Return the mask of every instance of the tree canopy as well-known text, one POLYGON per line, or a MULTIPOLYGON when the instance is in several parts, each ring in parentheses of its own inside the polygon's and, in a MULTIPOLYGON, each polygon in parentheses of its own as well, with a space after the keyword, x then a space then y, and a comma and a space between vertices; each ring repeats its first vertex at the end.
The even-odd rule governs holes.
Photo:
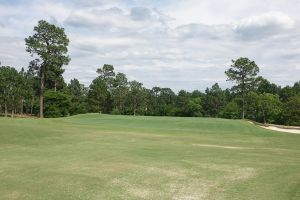
POLYGON ((64 79, 64 65, 68 64, 70 60, 68 53, 69 40, 63 28, 57 26, 41 19, 34 28, 33 35, 25 39, 26 50, 32 57, 27 69, 23 68, 19 71, 13 66, 0 66, 0 114, 6 116, 18 114, 34 115, 42 117, 60 117, 90 112, 114 114, 131 115, 169 116, 188 117, 219 117, 233 119, 244 118, 264 123, 272 123, 290 125, 300 125, 300 80, 293 85, 283 87, 275 84, 263 77, 259 76, 259 68, 255 61, 242 57, 232 61, 232 65, 225 72, 229 81, 234 83, 232 88, 222 89, 217 82, 203 92, 198 90, 190 91, 182 90, 175 92, 170 88, 155 86, 147 89, 140 81, 128 79, 125 73, 117 72, 112 64, 105 64, 96 70, 94 79, 87 87, 74 77, 67 84, 64 79))
POLYGON ((241 94, 242 98, 242 119, 246 118, 245 117, 245 110, 244 106, 245 102, 245 95, 246 93, 254 88, 257 81, 257 77, 256 77, 259 71, 259 68, 253 60, 252 62, 249 58, 242 57, 236 60, 232 60, 232 64, 230 68, 224 73, 228 76, 228 81, 232 81, 236 83, 236 84, 232 89, 237 91, 237 92, 241 94))
POLYGON ((65 33, 63 28, 58 27, 53 24, 51 24, 44 20, 39 21, 37 26, 34 27, 34 34, 25 39, 26 46, 26 50, 34 59, 31 63, 31 70, 36 74, 40 81, 40 117, 43 118, 44 116, 44 101, 45 81, 54 82, 54 91, 57 87, 57 82, 60 77, 64 71, 63 66, 68 64, 70 60, 69 56, 67 55, 68 49, 69 40, 65 33))

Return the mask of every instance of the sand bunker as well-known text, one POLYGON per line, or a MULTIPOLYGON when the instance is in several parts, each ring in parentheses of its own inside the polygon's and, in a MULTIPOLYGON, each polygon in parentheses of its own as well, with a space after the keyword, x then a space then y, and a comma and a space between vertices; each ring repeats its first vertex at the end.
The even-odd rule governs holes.
POLYGON ((271 126, 260 126, 260 127, 270 130, 276 131, 289 133, 300 134, 300 130, 296 129, 287 129, 271 126))
POLYGON ((216 145, 202 144, 193 144, 193 146, 206 147, 216 148, 231 149, 250 149, 245 147, 232 146, 228 146, 216 145))
POLYGON ((286 128, 281 128, 274 125, 272 125, 274 126, 270 125, 265 126, 257 124, 251 121, 248 121, 250 124, 257 125, 262 128, 275 131, 281 132, 292 133, 296 134, 300 134, 300 129, 286 128))

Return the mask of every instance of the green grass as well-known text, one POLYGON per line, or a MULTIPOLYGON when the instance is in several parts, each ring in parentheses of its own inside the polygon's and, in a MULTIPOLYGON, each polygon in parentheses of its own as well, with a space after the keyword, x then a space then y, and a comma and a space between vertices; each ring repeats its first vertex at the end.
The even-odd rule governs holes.
POLYGON ((260 128, 243 121, 234 121, 219 119, 194 118, 148 117, 116 116, 90 114, 58 119, 10 119, 0 118, 0 199, 6 200, 11 199, 31 200, 104 199, 184 199, 188 200, 199 199, 228 199, 232 200, 267 199, 273 200, 292 199, 300 199, 300 135, 275 132, 260 128))

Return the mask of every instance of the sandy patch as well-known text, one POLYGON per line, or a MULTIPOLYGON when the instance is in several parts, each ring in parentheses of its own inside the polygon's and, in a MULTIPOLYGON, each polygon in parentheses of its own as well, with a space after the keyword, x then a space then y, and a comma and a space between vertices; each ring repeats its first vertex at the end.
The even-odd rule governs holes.
POLYGON ((281 132, 292 133, 296 134, 300 134, 300 130, 296 129, 285 129, 272 126, 259 126, 265 129, 276 131, 281 132))
POLYGON ((202 144, 191 144, 194 146, 202 147, 219 148, 224 149, 241 150, 266 150, 279 152, 286 151, 291 151, 290 149, 274 148, 270 148, 254 147, 247 147, 231 146, 214 145, 202 144))
MULTIPOLYGON (((270 130, 281 132, 292 133, 296 134, 300 134, 300 130, 295 128, 294 130, 293 127, 287 128, 281 128, 274 125, 275 126, 270 125, 262 126, 263 125, 258 125, 259 127, 270 130)), ((256 125, 254 122, 250 121, 247 122, 251 123, 249 124, 256 125)))
POLYGON ((229 149, 251 149, 249 148, 244 147, 230 146, 216 145, 202 144, 192 144, 193 146, 206 147, 216 148, 229 149))

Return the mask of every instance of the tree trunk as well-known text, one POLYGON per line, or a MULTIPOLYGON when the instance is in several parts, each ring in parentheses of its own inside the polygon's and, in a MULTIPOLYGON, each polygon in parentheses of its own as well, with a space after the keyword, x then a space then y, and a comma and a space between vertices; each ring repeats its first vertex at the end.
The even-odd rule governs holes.
POLYGON ((264 124, 266 124, 266 122, 265 111, 263 109, 263 114, 264 124))
POLYGON ((24 99, 22 97, 21 101, 20 112, 21 115, 23 115, 24 109, 24 99))
POLYGON ((242 118, 244 121, 245 117, 245 91, 244 78, 242 81, 242 118))
POLYGON ((11 112, 11 118, 15 117, 14 116, 14 107, 11 112))
POLYGON ((40 69, 42 70, 41 73, 40 92, 40 118, 44 118, 44 114, 43 110, 44 106, 44 88, 45 90, 44 81, 45 78, 44 69, 40 69))
POLYGON ((244 107, 245 103, 245 100, 243 95, 242 100, 242 118, 244 121, 245 117, 245 105, 244 107))
POLYGON ((242 117, 243 121, 245 118, 245 79, 244 81, 245 77, 243 75, 242 80, 242 117))
POLYGON ((57 82, 58 81, 54 80, 54 90, 56 93, 57 89, 57 82))
POLYGON ((101 106, 99 101, 98 103, 98 109, 100 115, 101 113, 101 106))
POLYGON ((9 116, 8 115, 7 106, 6 102, 4 106, 5 108, 5 117, 9 116))
POLYGON ((134 107, 134 116, 136 116, 137 104, 137 100, 135 98, 134 107))
POLYGON ((30 112, 31 116, 33 113, 33 109, 34 99, 34 95, 33 94, 31 101, 31 105, 30 112))

